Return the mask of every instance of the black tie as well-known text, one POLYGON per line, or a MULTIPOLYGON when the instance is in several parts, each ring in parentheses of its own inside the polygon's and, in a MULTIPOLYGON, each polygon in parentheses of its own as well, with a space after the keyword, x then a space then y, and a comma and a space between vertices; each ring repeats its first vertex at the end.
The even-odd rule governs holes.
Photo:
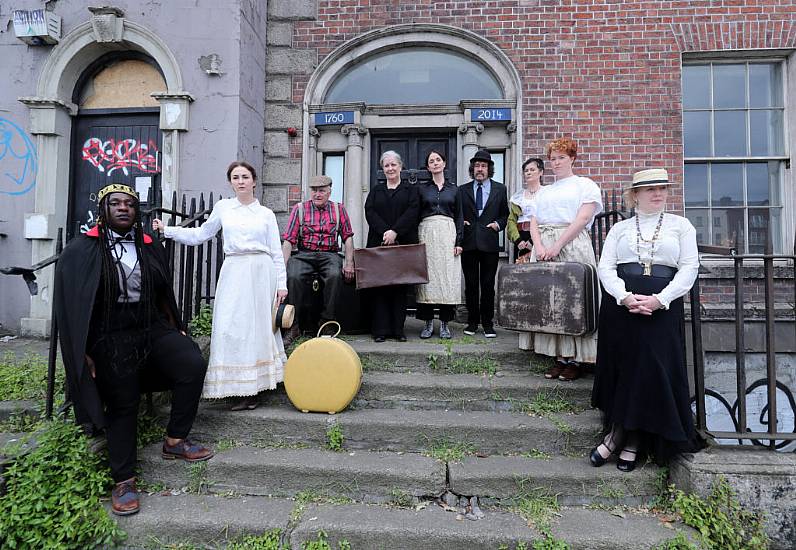
POLYGON ((479 216, 483 209, 483 195, 482 182, 477 182, 476 201, 476 209, 479 216))

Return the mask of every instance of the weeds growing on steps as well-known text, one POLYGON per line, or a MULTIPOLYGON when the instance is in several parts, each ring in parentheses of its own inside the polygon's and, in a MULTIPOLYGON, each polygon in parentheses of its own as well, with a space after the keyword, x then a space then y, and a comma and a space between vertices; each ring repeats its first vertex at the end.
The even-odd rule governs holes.
POLYGON ((344 436, 342 428, 339 423, 335 421, 326 429, 326 445, 328 449, 336 452, 340 452, 343 450, 344 436))
POLYGON ((425 446, 427 450, 422 453, 428 456, 444 462, 460 462, 466 456, 474 454, 476 450, 475 446, 471 443, 446 439, 432 440, 426 437, 425 440, 425 446))
POLYGON ((80 549, 112 546, 124 538, 124 534, 103 508, 100 500, 109 493, 112 483, 108 470, 103 466, 101 457, 90 449, 88 438, 72 423, 57 420, 43 424, 43 429, 36 433, 36 446, 28 454, 18 457, 3 474, 7 484, 7 493, 0 498, 0 547, 9 549, 24 548, 39 548, 80 549))
POLYGON ((725 478, 720 476, 713 485, 709 496, 704 498, 696 494, 687 494, 670 484, 668 491, 668 500, 665 504, 667 509, 678 513, 685 523, 698 531, 703 546, 711 550, 735 549, 740 550, 765 550, 768 546, 769 540, 764 531, 762 513, 749 511, 742 508, 735 493, 725 478))
MULTIPOLYGON (((47 358, 29 352, 19 359, 12 351, 6 351, 0 358, 0 401, 23 400, 39 400, 43 403, 46 395, 47 379, 47 358)), ((64 369, 59 364, 56 370, 55 393, 56 398, 63 396, 64 384, 64 369)))

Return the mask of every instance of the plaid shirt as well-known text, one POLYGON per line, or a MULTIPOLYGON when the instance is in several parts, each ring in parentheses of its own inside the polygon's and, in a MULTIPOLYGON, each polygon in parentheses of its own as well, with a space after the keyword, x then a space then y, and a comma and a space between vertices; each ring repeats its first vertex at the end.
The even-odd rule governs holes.
MULTIPOLYGON (((338 251, 337 235, 335 233, 335 210, 332 206, 332 201, 328 201, 325 207, 320 209, 314 206, 311 200, 303 202, 303 224, 299 224, 299 204, 295 205, 291 212, 286 231, 283 235, 283 239, 294 245, 298 245, 299 250, 320 251, 338 251), (299 240, 299 231, 302 232, 299 240)), ((343 205, 338 203, 337 205, 340 216, 338 231, 344 243, 353 233, 349 217, 343 205)))

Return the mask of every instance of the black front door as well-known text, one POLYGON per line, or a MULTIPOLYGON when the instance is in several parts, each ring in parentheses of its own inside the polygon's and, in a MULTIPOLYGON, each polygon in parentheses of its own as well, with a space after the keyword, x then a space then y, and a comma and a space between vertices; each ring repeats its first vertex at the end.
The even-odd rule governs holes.
POLYGON ((137 190, 141 195, 143 209, 151 208, 160 191, 160 152, 162 144, 162 134, 159 128, 159 113, 157 109, 150 112, 118 113, 80 114, 75 121, 72 143, 72 154, 67 231, 67 240, 79 232, 85 232, 96 223, 96 192, 108 183, 123 183, 137 190))
POLYGON ((447 159, 445 175, 455 183, 456 172, 456 135, 454 131, 444 132, 426 132, 414 131, 410 133, 403 131, 397 132, 374 133, 372 137, 371 150, 371 171, 370 176, 371 188, 376 182, 386 180, 378 161, 385 151, 394 150, 400 155, 404 163, 402 177, 409 179, 416 177, 420 180, 429 178, 423 164, 429 151, 433 149, 443 152, 447 159))

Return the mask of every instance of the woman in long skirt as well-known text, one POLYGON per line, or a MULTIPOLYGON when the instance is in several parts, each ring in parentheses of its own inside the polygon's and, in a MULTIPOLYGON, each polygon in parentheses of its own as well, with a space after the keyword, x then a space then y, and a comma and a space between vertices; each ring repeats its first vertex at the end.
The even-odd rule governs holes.
POLYGON ((664 211, 670 183, 665 169, 649 169, 634 174, 631 187, 626 191, 626 204, 636 207, 636 216, 615 224, 607 235, 597 272, 605 291, 600 307, 599 338, 592 404, 603 412, 607 436, 590 454, 591 465, 603 466, 612 454, 618 454, 617 469, 632 472, 641 453, 652 454, 657 462, 663 464, 675 453, 692 450, 696 447, 685 362, 683 326, 683 296, 688 292, 697 277, 699 264, 695 229, 687 219, 664 211))
POLYGON ((426 249, 429 283, 416 286, 417 311, 416 317, 426 322, 419 336, 424 339, 430 338, 434 331, 434 308, 439 310, 440 326, 439 335, 440 339, 451 339, 453 335, 448 323, 454 318, 456 306, 461 302, 461 244, 463 233, 463 211, 456 184, 445 179, 444 173, 446 162, 444 154, 437 150, 432 150, 427 154, 425 165, 432 176, 432 181, 419 185, 420 211, 419 240, 426 245, 426 249))
POLYGON ((286 273, 275 214, 255 198, 256 172, 247 162, 236 161, 229 165, 226 176, 236 197, 217 201, 208 219, 198 228, 167 227, 159 220, 153 220, 153 228, 164 232, 165 237, 187 245, 197 245, 210 239, 221 229, 223 233, 224 260, 217 284, 214 305, 209 364, 202 396, 208 398, 241 397, 231 410, 255 409, 258 403, 257 394, 263 390, 275 388, 283 379, 284 364, 287 360, 280 331, 272 328, 272 307, 275 301, 280 304, 287 296, 286 273))
MULTIPOLYGON (((579 262, 596 266, 596 260, 588 232, 596 215, 602 211, 602 200, 599 188, 591 179, 575 175, 573 171, 573 164, 577 156, 577 144, 570 137, 551 141, 546 147, 547 156, 556 179, 554 183, 544 187, 537 193, 530 224, 530 230, 534 247, 530 261, 579 262)), ((533 344, 534 353, 556 357, 556 364, 544 374, 546 378, 568 381, 581 377, 580 363, 594 363, 596 356, 596 334, 588 334, 581 337, 554 334, 534 333, 533 344)))

